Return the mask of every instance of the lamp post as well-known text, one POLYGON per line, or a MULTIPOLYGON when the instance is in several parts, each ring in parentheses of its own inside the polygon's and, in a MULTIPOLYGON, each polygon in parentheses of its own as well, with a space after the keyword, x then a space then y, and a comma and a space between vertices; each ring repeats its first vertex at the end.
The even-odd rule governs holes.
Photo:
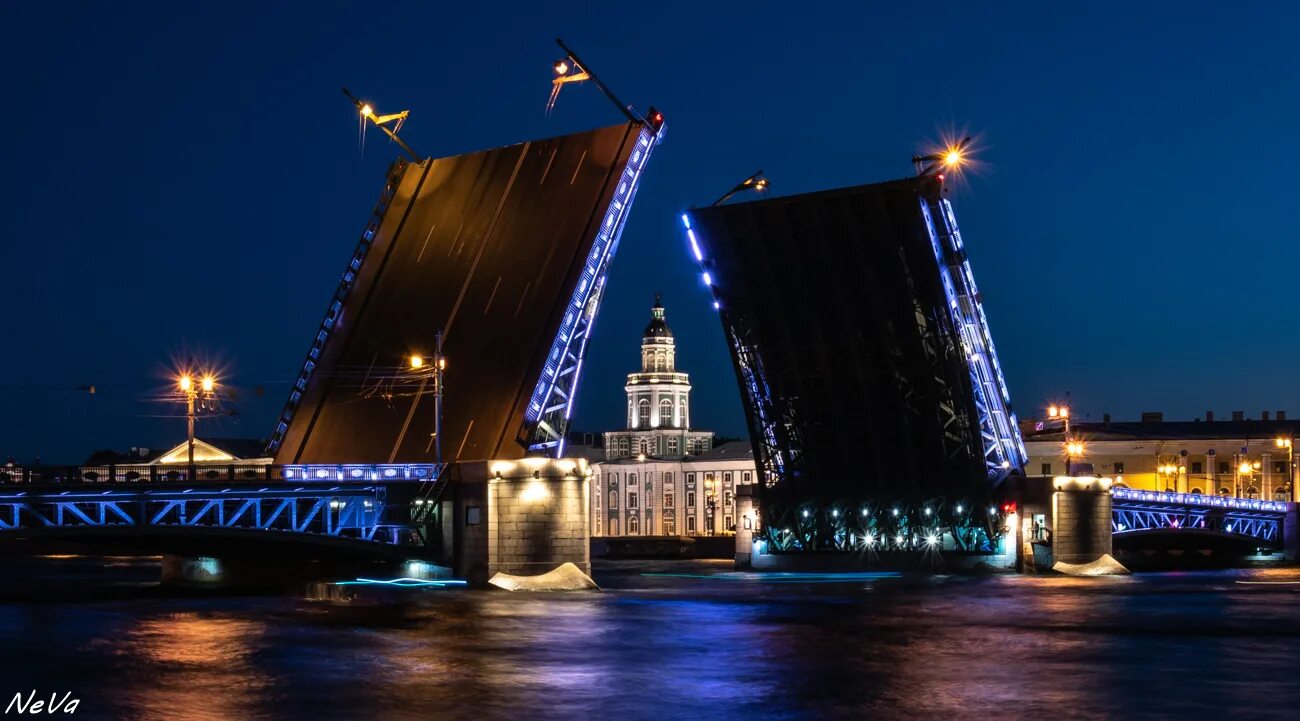
POLYGON ((1064 425, 1064 433, 1068 438, 1070 430, 1069 420, 1070 418, 1070 410, 1068 406, 1063 406, 1050 405, 1048 408, 1048 415, 1049 419, 1062 421, 1064 425))
POLYGON ((193 475, 195 440, 196 406, 201 400, 204 405, 215 397, 216 379, 211 373, 204 373, 199 380, 197 385, 189 372, 183 372, 177 380, 178 388, 186 403, 187 435, 187 463, 191 476, 193 475))
POLYGON ((1072 462, 1075 456, 1083 456, 1084 450, 1084 442, 1067 438, 1067 440, 1064 445, 1066 461, 1066 476, 1073 476, 1072 462))
POLYGON ((716 507, 715 490, 715 480, 710 476, 706 476, 705 480, 706 512, 708 523, 708 531, 707 535, 711 536, 715 535, 715 523, 714 519, 716 507))
POLYGON ((1238 466, 1238 481, 1235 496, 1241 497, 1248 492, 1249 485, 1252 481, 1253 473, 1261 468, 1261 463, 1258 461, 1251 463, 1244 454, 1240 456, 1241 460, 1238 466))
POLYGON ((1293 438, 1289 437, 1280 436, 1275 439, 1275 445, 1279 448, 1285 449, 1287 456, 1287 469, 1286 496, 1288 501, 1295 501, 1294 488, 1294 468, 1293 445, 1293 438))
POLYGON ((413 403, 412 412, 420 394, 430 376, 434 380, 435 422, 434 435, 435 459, 441 470, 443 460, 441 444, 442 436, 441 427, 443 412, 444 382, 445 378, 444 373, 448 362, 442 350, 443 333, 438 331, 435 337, 435 355, 430 359, 425 359, 422 355, 414 354, 409 357, 409 367, 412 372, 424 374, 416 399, 413 403))

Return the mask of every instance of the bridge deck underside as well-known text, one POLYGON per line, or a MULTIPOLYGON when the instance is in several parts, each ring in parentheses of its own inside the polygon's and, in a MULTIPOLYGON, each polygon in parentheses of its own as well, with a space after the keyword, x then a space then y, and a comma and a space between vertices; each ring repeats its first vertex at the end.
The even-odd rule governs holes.
POLYGON ((893 499, 960 498, 987 492, 988 481, 970 375, 950 313, 935 252, 921 212, 921 195, 932 190, 920 178, 689 211, 729 339, 758 457, 773 488, 766 492, 765 505, 787 493, 802 499, 878 498, 893 499))
POLYGON ((414 373, 406 366, 409 355, 434 356, 436 333, 442 328, 447 359, 442 446, 445 461, 520 457, 524 450, 516 441, 529 400, 583 271, 583 266, 637 140, 640 125, 631 124, 408 165, 402 173, 363 263, 355 262, 355 279, 342 302, 318 361, 309 358, 311 380, 291 398, 288 424, 276 452, 276 463, 425 462, 435 460, 433 382, 428 373, 414 373))

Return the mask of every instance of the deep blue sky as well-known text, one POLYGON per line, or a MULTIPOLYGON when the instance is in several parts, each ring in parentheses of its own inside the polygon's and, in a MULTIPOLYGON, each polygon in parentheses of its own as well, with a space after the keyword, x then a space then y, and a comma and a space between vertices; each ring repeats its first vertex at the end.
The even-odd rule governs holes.
POLYGON ((662 108, 670 130, 653 159, 625 233, 583 379, 577 426, 602 430, 622 424, 622 375, 636 366, 638 340, 654 290, 662 290, 679 344, 679 366, 693 373, 695 424, 732 435, 743 432, 742 417, 723 337, 684 247, 676 211, 711 199, 760 166, 780 194, 887 179, 909 173, 908 156, 943 130, 964 128, 981 137, 983 168, 953 196, 1016 406, 1026 416, 1069 389, 1078 415, 1164 410, 1168 417, 1298 407, 1292 369, 1299 350, 1293 280, 1300 265, 1291 177, 1300 163, 1300 72, 1292 46, 1300 12, 1283 4, 1011 3, 528 3, 514 12, 503 2, 444 11, 439 3, 359 3, 292 12, 279 4, 11 3, 0 4, 0 58, 8 101, 0 118, 0 234, 6 265, 0 325, 0 454, 74 462, 94 448, 171 444, 184 437, 174 409, 148 399, 163 386, 170 359, 191 353, 220 359, 241 395, 242 419, 200 429, 211 434, 266 436, 374 200, 393 149, 371 131, 363 159, 357 147, 356 116, 338 90, 344 84, 385 110, 412 110, 404 137, 425 155, 453 154, 612 123, 620 119, 591 86, 565 90, 552 117, 543 113, 557 34, 568 41, 631 103, 662 108))

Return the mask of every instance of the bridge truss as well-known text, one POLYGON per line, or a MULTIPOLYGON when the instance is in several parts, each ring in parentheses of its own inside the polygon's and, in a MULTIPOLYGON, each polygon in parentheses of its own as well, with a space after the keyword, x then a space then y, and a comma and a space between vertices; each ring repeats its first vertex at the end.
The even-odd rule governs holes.
POLYGON ((1143 491, 1116 487, 1112 491, 1112 532, 1117 536, 1141 532, 1184 530, 1214 532, 1254 540, 1270 546, 1280 545, 1282 539, 1282 529, 1288 506, 1283 502, 1192 494, 1143 491))
POLYGON ((223 484, 182 488, 119 488, 101 489, 93 485, 69 490, 34 487, 23 491, 8 487, 0 491, 0 532, 52 529, 231 529, 288 532, 403 546, 409 538, 406 527, 385 521, 387 489, 378 484, 283 487, 223 484))
POLYGON ((937 195, 921 194, 921 209, 939 266, 941 279, 953 322, 968 364, 979 422, 985 462, 990 480, 1000 481, 1014 471, 1018 472, 1028 461, 1028 455, 1022 439, 1007 387, 994 346, 988 323, 950 202, 937 195))

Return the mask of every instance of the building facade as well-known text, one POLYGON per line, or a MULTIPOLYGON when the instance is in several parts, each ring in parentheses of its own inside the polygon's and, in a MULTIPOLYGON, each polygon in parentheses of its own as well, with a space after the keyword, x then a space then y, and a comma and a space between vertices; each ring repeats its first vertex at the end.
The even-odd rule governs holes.
POLYGON ((708 536, 734 533, 736 521, 736 491, 739 486, 754 483, 757 476, 751 444, 746 440, 722 444, 698 456, 675 458, 623 458, 596 463, 593 467, 591 510, 593 536, 625 536, 648 535, 677 536, 708 536))
POLYGON ((736 522, 736 492, 740 486, 756 482, 757 476, 752 447, 748 441, 724 443, 715 448, 713 432, 690 429, 690 375, 675 368, 675 339, 667 324, 661 298, 657 293, 649 322, 642 336, 640 371, 628 374, 626 386, 626 429, 604 433, 604 460, 593 464, 590 511, 592 536, 707 536, 733 533, 736 522))
POLYGON ((690 426, 690 375, 675 369, 675 340, 665 318, 665 310, 660 295, 656 294, 650 321, 644 330, 641 349, 641 371, 628 374, 625 392, 627 397, 625 430, 604 433, 606 459, 613 459, 643 456, 674 457, 703 454, 711 448, 713 433, 706 431, 691 431, 690 426))
POLYGON ((1297 472, 1293 449, 1300 422, 1287 420, 1284 411, 1273 416, 1264 412, 1259 419, 1247 419, 1242 412, 1234 413, 1231 420, 1215 420, 1212 413, 1193 421, 1164 421, 1162 414, 1148 412, 1140 422, 1073 423, 1068 438, 1076 443, 1074 454, 1067 451, 1065 430, 1062 426, 1029 421, 1025 440, 1030 459, 1025 472, 1032 476, 1089 475, 1111 477, 1116 485, 1145 490, 1196 493, 1284 501, 1296 500, 1297 472))

